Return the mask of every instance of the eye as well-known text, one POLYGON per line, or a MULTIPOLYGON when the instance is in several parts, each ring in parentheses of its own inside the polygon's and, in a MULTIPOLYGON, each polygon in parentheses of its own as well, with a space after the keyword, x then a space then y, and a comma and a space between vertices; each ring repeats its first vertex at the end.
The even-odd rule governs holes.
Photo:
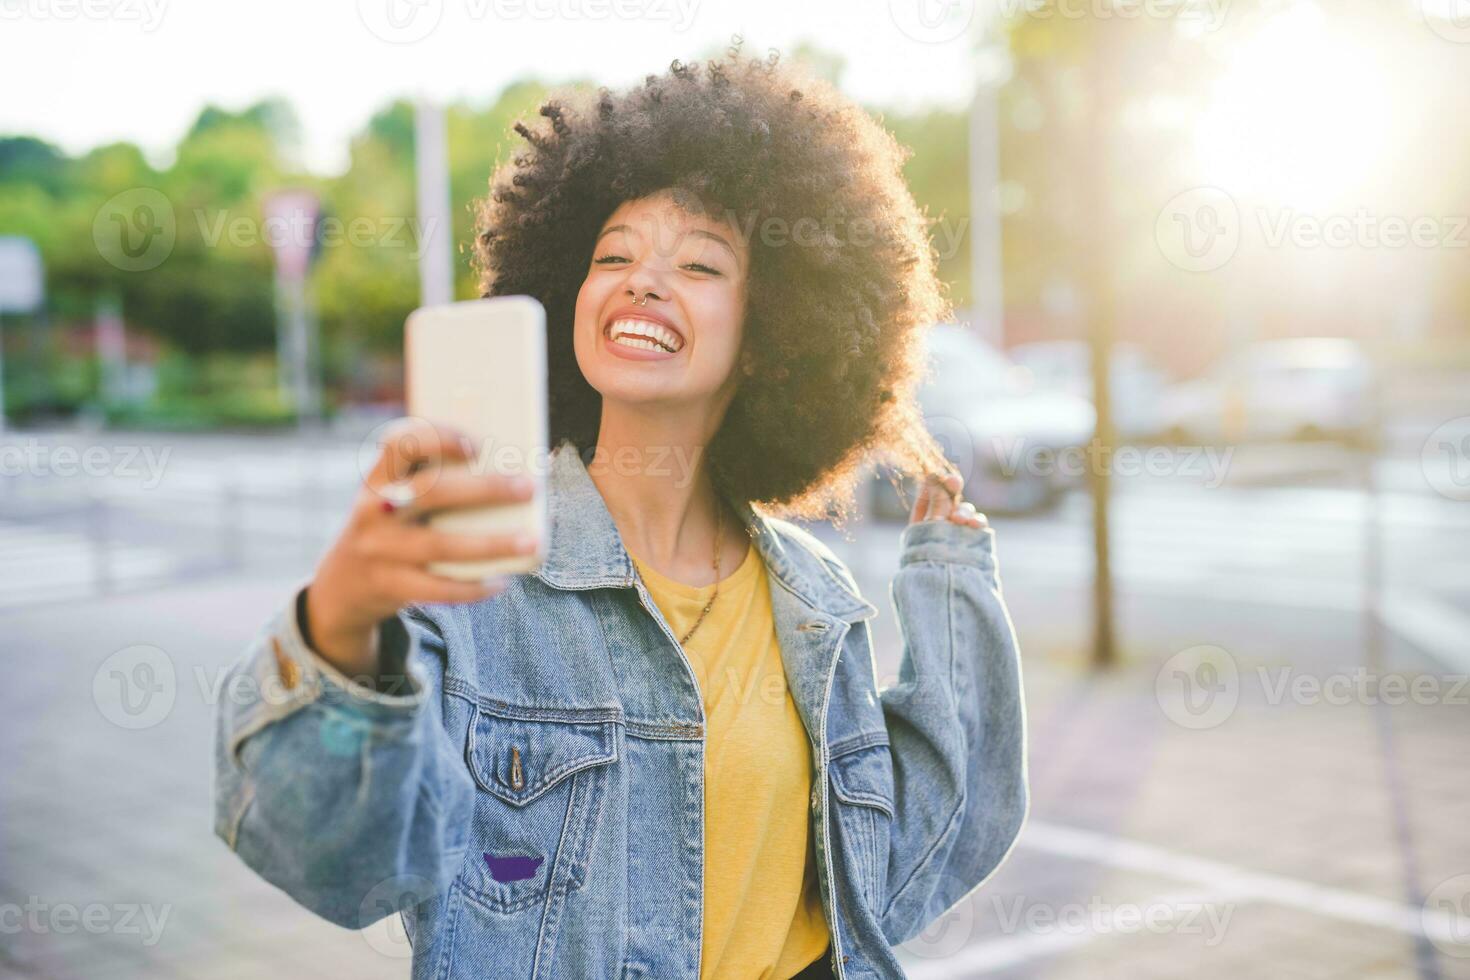
POLYGON ((620 261, 625 262, 629 260, 624 257, 614 254, 608 254, 594 259, 594 264, 607 264, 616 261, 620 261))
POLYGON ((716 275, 722 274, 717 270, 700 263, 689 263, 684 267, 701 272, 716 275))

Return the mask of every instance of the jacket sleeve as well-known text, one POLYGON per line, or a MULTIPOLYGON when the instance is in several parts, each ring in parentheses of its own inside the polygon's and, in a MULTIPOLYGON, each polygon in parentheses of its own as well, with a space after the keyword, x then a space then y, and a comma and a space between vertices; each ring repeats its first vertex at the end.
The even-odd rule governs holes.
POLYGON ((253 870, 312 911, 340 926, 357 929, 446 890, 463 857, 474 796, 472 779, 443 724, 444 641, 436 628, 409 609, 383 623, 384 664, 402 664, 400 691, 389 694, 346 677, 304 643, 296 616, 298 590, 229 670, 216 693, 215 831, 253 870))
POLYGON ((887 896, 880 919, 885 938, 894 945, 910 940, 997 870, 1015 842, 1029 807, 1025 751, 1025 722, 1017 638, 1002 596, 994 553, 994 530, 932 519, 907 526, 901 538, 900 565, 890 588, 904 645, 898 681, 878 694, 889 736, 894 775, 894 819, 891 823, 887 896))

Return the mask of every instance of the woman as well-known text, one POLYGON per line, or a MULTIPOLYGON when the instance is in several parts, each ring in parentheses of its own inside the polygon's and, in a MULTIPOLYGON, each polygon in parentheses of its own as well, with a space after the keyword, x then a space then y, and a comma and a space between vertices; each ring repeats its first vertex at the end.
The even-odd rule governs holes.
POLYGON ((921 217, 899 174, 903 151, 864 113, 829 87, 769 61, 740 63, 737 43, 722 62, 680 65, 633 92, 544 105, 547 129, 516 128, 531 145, 498 175, 482 208, 478 255, 486 295, 533 294, 546 305, 552 385, 547 554, 537 572, 483 584, 457 583, 427 572, 427 562, 526 553, 538 543, 440 534, 422 523, 430 510, 528 499, 529 490, 498 474, 450 466, 476 454, 459 434, 423 421, 408 422, 389 439, 339 539, 225 682, 258 695, 222 700, 217 748, 217 832, 257 872, 330 921, 356 928, 401 911, 413 948, 414 977, 902 977, 890 947, 913 937, 995 870, 1016 837, 1027 806, 1018 656, 993 559, 993 535, 924 428, 915 403, 925 326, 946 315, 921 217), (892 590, 905 644, 897 683, 878 692, 867 619, 876 614, 841 561, 812 535, 775 516, 846 516, 864 460, 877 455, 920 481, 892 590))

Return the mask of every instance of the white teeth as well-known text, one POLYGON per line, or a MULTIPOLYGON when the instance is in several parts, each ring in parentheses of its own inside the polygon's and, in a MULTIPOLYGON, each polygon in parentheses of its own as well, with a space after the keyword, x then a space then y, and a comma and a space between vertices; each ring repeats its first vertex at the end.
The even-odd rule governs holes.
POLYGON ((626 336, 622 336, 614 340, 614 343, 622 346, 633 347, 661 352, 668 352, 664 347, 652 341, 643 339, 626 336))
POLYGON ((653 345, 648 349, 663 350, 675 352, 681 348, 682 342, 676 333, 661 325, 648 321, 628 318, 615 321, 610 328, 610 337, 615 342, 624 343, 628 346, 643 346, 643 343, 633 343, 628 338, 632 337, 645 338, 653 345))

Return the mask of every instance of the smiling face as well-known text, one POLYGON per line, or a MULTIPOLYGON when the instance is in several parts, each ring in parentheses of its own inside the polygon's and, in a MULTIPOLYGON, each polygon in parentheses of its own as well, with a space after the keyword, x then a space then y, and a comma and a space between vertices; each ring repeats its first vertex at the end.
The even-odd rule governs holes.
POLYGON ((602 224, 575 307, 574 345, 577 362, 589 384, 609 402, 674 404, 685 410, 704 402, 717 420, 733 395, 742 334, 749 259, 748 247, 728 224, 686 211, 668 191, 624 203, 602 224))

